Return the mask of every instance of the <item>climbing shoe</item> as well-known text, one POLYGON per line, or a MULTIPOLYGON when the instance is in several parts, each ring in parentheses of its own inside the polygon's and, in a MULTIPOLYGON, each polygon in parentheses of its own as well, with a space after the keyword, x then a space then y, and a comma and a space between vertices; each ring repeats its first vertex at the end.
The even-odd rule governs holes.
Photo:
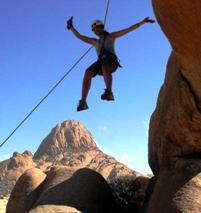
POLYGON ((112 91, 110 91, 107 89, 105 89, 105 92, 101 95, 101 99, 104 100, 110 101, 114 101, 114 97, 112 91))
POLYGON ((87 110, 89 108, 86 101, 80 100, 77 107, 77 111, 87 110))

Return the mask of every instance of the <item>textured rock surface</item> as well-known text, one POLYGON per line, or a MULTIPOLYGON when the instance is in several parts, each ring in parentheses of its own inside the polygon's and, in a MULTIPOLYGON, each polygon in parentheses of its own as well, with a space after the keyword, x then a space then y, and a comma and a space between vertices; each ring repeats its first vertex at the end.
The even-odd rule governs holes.
POLYGON ((26 151, 22 154, 21 154, 17 152, 13 153, 13 156, 8 160, 6 160, 2 162, 0 162, 0 195, 3 195, 10 194, 10 192, 14 186, 19 177, 28 169, 33 168, 36 166, 36 163, 33 161, 31 152, 26 151))
POLYGON ((81 213, 81 212, 74 208, 66 206, 63 206, 59 205, 61 206, 51 205, 41 205, 43 206, 39 206, 34 209, 28 212, 31 213, 81 213))
POLYGON ((188 160, 190 159, 184 160, 179 160, 177 159, 176 163, 171 168, 167 170, 163 170, 159 175, 156 182, 148 208, 146 213, 162 213, 160 212, 167 213, 199 213, 201 208, 201 160, 188 160))
POLYGON ((139 176, 139 173, 133 171, 128 168, 124 165, 120 163, 114 158, 103 153, 96 145, 90 133, 83 125, 76 121, 70 120, 57 125, 43 141, 36 152, 33 157, 31 153, 27 151, 22 154, 15 152, 11 158, 0 163, 0 195, 9 194, 13 187, 16 181, 23 173, 25 171, 30 168, 36 167, 40 169, 45 172, 51 169, 52 166, 66 166, 70 169, 76 170, 81 168, 86 167, 93 169, 101 174, 107 179, 111 172, 115 167, 118 171, 120 167, 122 174, 132 172, 139 176))
POLYGON ((174 157, 178 157, 199 156, 201 153, 201 72, 201 28, 200 29, 201 19, 200 13, 201 9, 201 1, 199 0, 190 1, 170 0, 153 0, 154 9, 158 20, 162 28, 169 40, 173 48, 173 52, 169 60, 165 81, 160 92, 156 109, 153 115, 150 123, 149 146, 149 163, 154 173, 158 173, 160 169, 168 166, 170 160, 174 157))
POLYGON ((68 168, 64 167, 58 167, 48 173, 46 179, 40 188, 41 192, 39 192, 39 197, 38 199, 32 208, 37 208, 38 206, 49 205, 55 205, 70 206, 74 207, 82 212, 93 213, 107 213, 111 212, 112 206, 114 204, 111 190, 104 178, 98 173, 90 169, 84 168, 79 170, 74 173, 71 177, 65 176, 66 171, 68 175, 68 168))
MULTIPOLYGON (((35 167, 49 175, 44 182, 35 190, 31 191, 32 189, 29 184, 21 192, 20 196, 22 197, 21 201, 15 205, 15 199, 9 202, 7 210, 12 209, 14 205, 21 212, 20 206, 26 200, 27 194, 29 194, 29 198, 30 204, 26 207, 32 206, 32 202, 34 202, 35 198, 46 196, 46 192, 50 190, 54 186, 61 191, 62 189, 56 186, 62 182, 66 182, 74 173, 76 171, 84 167, 92 169, 102 175, 110 184, 117 183, 121 178, 121 186, 127 186, 123 193, 119 193, 121 188, 117 184, 113 184, 112 191, 113 189, 113 194, 117 195, 116 200, 123 200, 127 203, 131 201, 136 205, 141 206, 147 183, 150 179, 128 168, 123 164, 119 162, 114 158, 103 153, 96 145, 89 131, 82 125, 78 122, 74 121, 66 121, 61 124, 58 124, 42 142, 34 156, 27 151, 22 154, 14 153, 12 158, 3 162, 0 162, 0 194, 4 194, 11 190, 19 176, 27 169, 35 167), (138 182, 138 176, 146 179, 143 186, 139 184, 135 187, 138 182), (127 176, 132 177, 130 183, 126 178, 127 176), (142 197, 139 205, 136 203, 139 202, 139 197, 142 197), (130 191, 134 189, 136 189, 135 194, 130 191), (125 177, 125 185, 123 182, 125 177)), ((22 177, 27 180, 26 172, 22 177)), ((30 183, 32 179, 28 179, 27 183, 30 183)), ((16 195, 16 188, 12 194, 16 195)))
POLYGON ((91 134, 81 123, 74 121, 67 121, 69 122, 64 122, 61 124, 57 124, 57 125, 51 132, 42 142, 35 154, 33 159, 39 159, 47 157, 51 157, 54 158, 59 155, 65 153, 70 153, 73 151, 85 151, 92 148, 96 148, 97 147, 93 139, 91 134))
POLYGON ((201 9, 201 0, 186 1, 174 0, 152 0, 157 18, 162 29, 171 43, 173 50, 168 62, 165 81, 160 91, 156 108, 151 119, 149 133, 149 163, 152 170, 157 176, 154 188, 146 213, 199 213, 201 208, 201 83, 201 27, 200 29, 201 19, 200 13, 201 9))
POLYGON ((26 171, 18 180, 12 192, 7 205, 6 213, 14 213, 12 212, 19 213, 25 213, 27 212, 26 209, 28 205, 32 205, 36 198, 31 200, 29 199, 28 201, 28 198, 31 192, 33 192, 44 180, 46 176, 42 171, 36 168, 34 168, 26 171), (32 202, 31 203, 31 204, 28 203, 32 202))

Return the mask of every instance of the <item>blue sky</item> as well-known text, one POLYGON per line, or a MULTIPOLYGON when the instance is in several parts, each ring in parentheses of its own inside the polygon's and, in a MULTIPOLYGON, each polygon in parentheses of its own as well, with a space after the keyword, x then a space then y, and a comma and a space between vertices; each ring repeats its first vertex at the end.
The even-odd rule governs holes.
MULTIPOLYGON (((115 97, 115 102, 104 102, 99 99, 105 87, 101 76, 93 79, 91 90, 88 99, 90 110, 78 113, 75 108, 80 97, 82 80, 85 69, 96 60, 95 50, 91 51, 56 90, 52 94, 31 117, 0 150, 0 159, 7 157, 15 151, 22 152, 27 149, 34 153, 41 142, 56 124, 65 120, 73 119, 82 122, 93 135, 98 144, 104 151, 122 161, 132 168, 145 173, 150 172, 147 160, 148 132, 149 119, 155 107, 159 89, 163 82, 167 60, 171 50, 168 42, 158 24, 146 24, 116 41, 116 51, 124 68, 118 70, 113 76, 113 90, 115 97)), ((67 19, 73 15, 75 28, 81 33, 91 37, 95 35, 90 30, 90 23, 95 19, 104 19, 107 0, 91 0, 33 0, 0 0, 0 24, 1 28, 0 39, 1 43, 0 54, 0 88, 1 92, 0 99, 1 104, 0 111, 0 141, 3 141, 24 117, 39 101, 61 77, 90 46, 76 39, 65 27, 67 19)), ((118 0, 111 0, 106 27, 109 32, 122 29, 140 21, 148 16, 155 19, 150 0, 128 0, 124 1, 118 0)))

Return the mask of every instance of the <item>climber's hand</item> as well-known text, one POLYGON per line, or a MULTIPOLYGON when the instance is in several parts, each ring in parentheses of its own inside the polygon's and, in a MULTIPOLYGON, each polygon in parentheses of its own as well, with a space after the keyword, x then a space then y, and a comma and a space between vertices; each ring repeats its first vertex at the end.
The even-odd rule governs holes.
POLYGON ((73 26, 73 15, 67 22, 67 29, 70 30, 73 26))
POLYGON ((155 20, 151 19, 148 17, 147 17, 142 21, 145 23, 155 23, 155 20))

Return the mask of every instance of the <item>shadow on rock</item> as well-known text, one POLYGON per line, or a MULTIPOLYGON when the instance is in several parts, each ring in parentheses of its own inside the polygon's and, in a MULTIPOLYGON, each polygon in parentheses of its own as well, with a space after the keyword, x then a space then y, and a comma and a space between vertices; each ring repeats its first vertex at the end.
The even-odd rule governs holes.
POLYGON ((87 168, 83 168, 75 172, 71 178, 62 182, 58 183, 58 177, 56 174, 50 179, 48 176, 51 176, 51 171, 47 176, 46 180, 41 184, 40 188, 33 192, 31 196, 34 194, 40 194, 38 199, 31 209, 33 209, 39 206, 48 205, 57 205, 70 206, 75 208, 84 213, 107 213, 112 212, 114 201, 111 190, 109 186, 103 177, 98 173, 92 170, 87 168))

